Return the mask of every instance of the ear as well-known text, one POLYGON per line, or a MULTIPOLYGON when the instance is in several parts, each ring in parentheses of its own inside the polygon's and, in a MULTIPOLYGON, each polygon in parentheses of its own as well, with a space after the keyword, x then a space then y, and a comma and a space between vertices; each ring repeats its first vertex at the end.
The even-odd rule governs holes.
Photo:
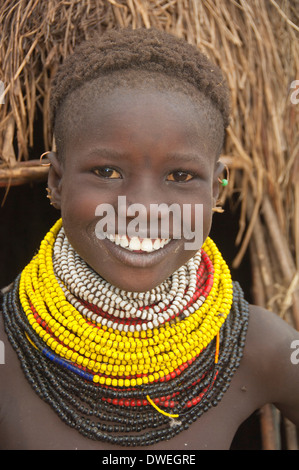
POLYGON ((48 176, 48 187, 50 191, 51 197, 51 204, 57 209, 61 210, 61 192, 62 182, 63 170, 61 161, 58 158, 56 152, 51 152, 46 156, 50 162, 50 166, 48 176))
POLYGON ((218 179, 225 168, 224 164, 219 160, 218 160, 215 166, 213 181, 213 202, 215 207, 219 196, 219 188, 220 184, 218 179))

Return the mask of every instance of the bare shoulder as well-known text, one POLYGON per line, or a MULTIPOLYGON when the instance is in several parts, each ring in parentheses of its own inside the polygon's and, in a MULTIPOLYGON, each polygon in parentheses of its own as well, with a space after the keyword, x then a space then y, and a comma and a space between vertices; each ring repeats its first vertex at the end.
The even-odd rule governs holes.
POLYGON ((283 413, 287 417, 299 426, 299 332, 297 331, 277 315, 261 307, 250 305, 249 325, 245 350, 246 363, 263 387, 265 391, 266 401, 270 403, 274 403, 283 413))
POLYGON ((261 307, 253 305, 250 305, 250 318, 248 334, 249 336, 249 340, 254 342, 256 347, 266 348, 272 355, 280 352, 280 348, 287 348, 289 353, 291 347, 290 345, 293 340, 299 339, 299 332, 297 331, 285 321, 276 314, 261 307))
POLYGON ((257 353, 262 354, 260 361, 264 358, 266 362, 273 361, 278 365, 284 362, 287 357, 287 363, 292 363, 290 359, 293 351, 294 343, 299 340, 299 332, 297 331, 285 321, 275 314, 259 306, 250 305, 250 316, 248 332, 248 345, 251 349, 254 348, 257 353))
POLYGON ((5 380, 3 380, 3 375, 5 372, 5 362, 6 362, 5 358, 6 354, 7 338, 5 331, 3 318, 2 309, 3 295, 5 291, 5 289, 0 289, 0 399, 1 397, 1 390, 2 390, 5 383, 5 380))
POLYGON ((15 363, 14 357, 15 355, 13 351, 5 330, 3 315, 3 304, 2 306, 3 299, 3 295, 11 289, 11 285, 7 286, 7 287, 0 289, 0 400, 3 396, 3 392, 6 388, 8 370, 9 372, 11 369, 11 365, 15 363))
POLYGON ((10 290, 12 285, 0 290, 1 295, 0 298, 0 346, 1 350, 0 365, 0 443, 3 443, 3 423, 7 422, 7 417, 9 412, 15 405, 15 392, 20 389, 20 384, 24 383, 19 378, 23 379, 23 376, 17 355, 10 342, 5 329, 3 310, 3 294, 10 290))

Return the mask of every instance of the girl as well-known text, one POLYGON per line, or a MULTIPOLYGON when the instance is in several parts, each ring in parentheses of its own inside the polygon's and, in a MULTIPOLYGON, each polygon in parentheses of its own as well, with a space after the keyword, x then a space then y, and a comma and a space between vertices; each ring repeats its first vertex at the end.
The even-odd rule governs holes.
POLYGON ((1 327, 5 329, 5 365, 0 366, 1 444, 2 449, 112 449, 129 448, 165 450, 228 449, 239 426, 246 418, 265 403, 274 403, 294 423, 299 424, 299 368, 290 361, 292 342, 299 338, 299 334, 272 313, 248 304, 238 283, 232 281, 229 269, 209 234, 220 185, 227 182, 220 178, 223 168, 219 159, 229 118, 228 90, 220 72, 195 47, 165 33, 152 30, 122 30, 110 32, 86 42, 63 64, 54 81, 51 101, 52 119, 57 151, 49 154, 48 192, 51 203, 61 212, 61 217, 42 242, 39 251, 13 284, 3 291, 1 327), (190 233, 200 235, 190 249, 190 233), (152 206, 159 209, 153 215, 152 206))

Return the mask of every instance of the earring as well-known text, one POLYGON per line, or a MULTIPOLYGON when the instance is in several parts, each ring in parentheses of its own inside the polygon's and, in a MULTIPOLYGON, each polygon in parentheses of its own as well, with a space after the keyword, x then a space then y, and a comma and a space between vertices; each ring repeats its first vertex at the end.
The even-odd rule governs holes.
POLYGON ((222 186, 224 187, 228 185, 228 180, 227 179, 223 179, 220 181, 222 186))
POLYGON ((224 209, 222 207, 218 206, 217 206, 213 208, 212 209, 213 212, 222 213, 224 212, 224 209))
MULTIPOLYGON (((40 156, 40 162, 42 162, 44 156, 48 154, 48 153, 52 153, 49 151, 45 152, 40 156)), ((44 166, 50 167, 51 165, 50 161, 49 163, 41 163, 43 167, 44 166)))
MULTIPOLYGON (((228 165, 225 165, 227 176, 226 178, 218 178, 218 180, 221 184, 222 187, 226 187, 228 185, 229 179, 229 170, 227 166, 228 165)), ((221 206, 217 206, 213 208, 212 209, 213 212, 223 213, 224 211, 222 207, 221 206)))
POLYGON ((218 180, 221 184, 224 188, 225 187, 228 185, 229 179, 229 170, 227 166, 228 165, 225 165, 226 173, 227 173, 227 177, 225 178, 218 178, 218 180))
POLYGON ((49 200, 50 198, 50 205, 53 205, 52 198, 51 190, 47 187, 46 189, 47 193, 47 196, 46 196, 49 200))

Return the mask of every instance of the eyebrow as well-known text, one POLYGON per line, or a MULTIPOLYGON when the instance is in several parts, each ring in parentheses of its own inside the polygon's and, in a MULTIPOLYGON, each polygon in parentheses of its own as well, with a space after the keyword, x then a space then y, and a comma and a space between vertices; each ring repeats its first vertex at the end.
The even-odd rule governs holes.
POLYGON ((176 153, 170 153, 166 155, 166 156, 168 160, 183 160, 189 162, 197 162, 197 163, 201 160, 199 154, 194 154, 176 153))
POLYGON ((120 151, 114 149, 104 148, 106 147, 103 147, 99 148, 95 148, 86 154, 86 157, 101 156, 105 158, 109 157, 110 158, 118 158, 118 159, 126 157, 126 154, 120 151))
POLYGON ((178 163, 192 163, 198 165, 199 165, 203 168, 208 168, 209 164, 208 163, 208 158, 204 158, 200 153, 170 153, 166 155, 168 163, 172 161, 178 163))
MULTIPOLYGON (((170 152, 165 155, 167 163, 172 161, 176 162, 187 163, 204 164, 207 159, 201 157, 200 153, 188 153, 170 152)), ((115 149, 111 149, 104 147, 96 147, 86 154, 86 158, 90 158, 98 156, 105 158, 118 159, 124 159, 130 156, 126 153, 115 149)))

